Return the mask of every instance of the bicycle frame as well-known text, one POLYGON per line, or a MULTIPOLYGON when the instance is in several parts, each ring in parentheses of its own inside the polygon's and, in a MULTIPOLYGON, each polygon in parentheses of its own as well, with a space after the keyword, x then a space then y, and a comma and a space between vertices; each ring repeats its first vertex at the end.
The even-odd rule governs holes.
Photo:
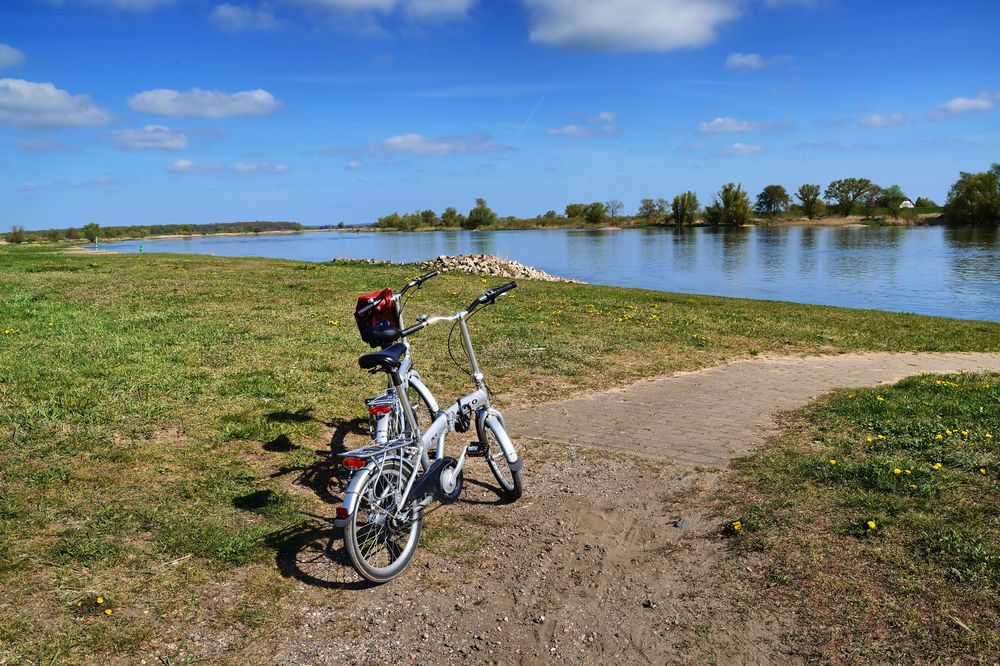
MULTIPOLYGON (((386 445, 374 444, 343 454, 342 457, 368 458, 368 463, 354 474, 346 490, 343 501, 334 526, 345 527, 356 509, 361 489, 369 476, 383 465, 389 458, 398 455, 410 468, 395 518, 405 520, 424 508, 433 500, 431 496, 410 507, 409 496, 420 473, 420 466, 426 468, 427 453, 437 441, 437 459, 442 460, 445 434, 454 430, 460 416, 475 418, 477 433, 482 441, 485 427, 500 425, 498 442, 511 469, 520 469, 518 455, 503 426, 502 416, 491 405, 488 391, 475 354, 466 319, 469 313, 464 310, 452 315, 421 320, 424 326, 444 322, 457 322, 460 329, 463 348, 471 367, 471 377, 475 385, 474 391, 460 398, 443 410, 437 409, 434 422, 421 434, 407 391, 411 386, 419 392, 426 389, 417 377, 415 383, 412 375, 404 382, 401 370, 390 373, 390 387, 396 391, 411 434, 410 438, 397 440, 386 445), (417 447, 407 455, 405 449, 417 447)), ((469 448, 466 444, 452 473, 457 476, 464 468, 469 448)), ((437 403, 428 401, 431 406, 437 403)))

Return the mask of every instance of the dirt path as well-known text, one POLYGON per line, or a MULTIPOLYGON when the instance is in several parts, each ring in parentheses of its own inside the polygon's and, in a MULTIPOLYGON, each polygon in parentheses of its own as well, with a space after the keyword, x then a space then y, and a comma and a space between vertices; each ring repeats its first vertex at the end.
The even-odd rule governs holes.
POLYGON ((800 407, 831 389, 890 383, 914 374, 1000 369, 1000 355, 969 353, 879 353, 829 356, 746 360, 698 371, 637 383, 619 390, 598 393, 576 399, 511 410, 507 417, 516 436, 531 440, 621 450, 692 466, 725 468, 732 459, 750 453, 774 427, 777 413, 800 407))
MULTIPOLYGON (((286 624, 247 641, 226 656, 239 663, 326 664, 359 663, 451 664, 617 663, 622 664, 746 664, 801 663, 817 656, 802 653, 796 615, 778 612, 760 600, 767 577, 753 554, 734 554, 719 529, 727 519, 715 496, 726 480, 728 461, 762 443, 779 411, 799 406, 832 387, 876 384, 919 373, 1000 368, 1000 354, 873 354, 826 357, 751 360, 649 382, 573 400, 508 411, 507 420, 515 429, 526 460, 526 496, 514 505, 498 505, 489 471, 475 460, 467 469, 466 492, 459 503, 430 513, 426 522, 423 546, 403 578, 377 588, 364 587, 346 564, 339 535, 322 523, 289 537, 276 565, 296 586, 286 624), (640 452, 640 458, 617 451, 640 452)), ((218 641, 192 645, 194 655, 219 656, 218 641)))

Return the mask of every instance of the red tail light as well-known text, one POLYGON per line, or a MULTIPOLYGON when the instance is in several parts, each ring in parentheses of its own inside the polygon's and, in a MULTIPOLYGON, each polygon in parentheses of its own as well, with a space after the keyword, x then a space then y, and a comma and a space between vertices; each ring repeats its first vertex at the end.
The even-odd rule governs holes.
POLYGON ((392 405, 375 405, 369 407, 369 413, 375 415, 382 415, 390 413, 392 410, 392 405))
POLYGON ((341 460, 343 466, 349 469, 360 469, 366 465, 366 460, 361 458, 355 457, 347 457, 341 460))
POLYGON ((336 508, 336 519, 341 520, 348 519, 349 515, 347 508, 341 506, 336 508))

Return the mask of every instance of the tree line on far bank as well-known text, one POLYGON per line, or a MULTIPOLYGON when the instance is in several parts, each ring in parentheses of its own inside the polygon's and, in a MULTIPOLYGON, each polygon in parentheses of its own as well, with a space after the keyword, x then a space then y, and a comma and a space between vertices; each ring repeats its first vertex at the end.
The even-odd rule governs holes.
POLYGON ((279 231, 303 231, 305 226, 297 222, 275 221, 243 222, 199 224, 173 224, 118 226, 102 226, 94 221, 79 228, 74 227, 33 231, 26 231, 22 225, 14 225, 5 240, 12 243, 52 241, 50 242, 85 240, 93 243, 99 240, 112 241, 122 239, 140 239, 149 237, 179 235, 208 235, 224 233, 261 233, 279 231))
POLYGON ((769 221, 788 216, 816 219, 832 215, 842 217, 857 215, 869 221, 885 215, 893 219, 909 219, 920 213, 942 213, 948 222, 959 224, 995 224, 1000 222, 1000 164, 994 164, 989 171, 978 173, 962 173, 949 192, 947 203, 942 208, 929 198, 919 197, 911 200, 897 184, 883 187, 865 178, 846 178, 833 181, 824 189, 818 184, 803 184, 790 194, 781 184, 768 185, 753 199, 738 183, 729 183, 723 186, 707 206, 702 207, 695 193, 688 191, 675 196, 672 200, 647 198, 641 200, 634 215, 624 215, 624 204, 618 199, 601 202, 567 204, 561 214, 553 210, 532 218, 500 217, 480 197, 467 215, 451 206, 439 216, 433 209, 401 214, 395 212, 378 219, 374 226, 381 229, 408 230, 435 228, 527 228, 573 224, 594 226, 620 223, 655 225, 661 224, 688 225, 699 223, 714 225, 743 225, 762 218, 769 221), (904 206, 908 200, 914 207, 904 206))

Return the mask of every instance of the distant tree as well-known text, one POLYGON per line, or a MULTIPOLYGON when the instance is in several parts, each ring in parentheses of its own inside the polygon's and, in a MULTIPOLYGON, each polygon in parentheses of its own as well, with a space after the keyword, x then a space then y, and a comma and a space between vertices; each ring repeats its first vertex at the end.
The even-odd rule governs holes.
POLYGON ((863 178, 847 178, 831 182, 824 194, 824 198, 835 202, 835 210, 843 217, 849 216, 860 199, 869 189, 872 184, 870 180, 863 178))
POLYGON ((950 188, 944 212, 949 221, 956 223, 979 225, 994 225, 1000 223, 1000 164, 994 163, 988 171, 975 173, 961 172, 958 180, 950 188))
POLYGON ((739 184, 729 183, 724 185, 705 212, 706 220, 713 224, 734 225, 740 225, 750 223, 752 216, 751 203, 749 197, 739 184))
POLYGON ((13 225, 10 232, 7 237, 8 242, 16 244, 22 244, 25 240, 26 236, 24 227, 20 225, 13 225))
POLYGON ((64 231, 60 229, 51 229, 46 232, 47 239, 52 242, 58 242, 64 239, 64 231))
POLYGON ((340 221, 337 226, 337 229, 344 229, 345 227, 345 223, 344 221, 340 221))
POLYGON ((588 205, 580 203, 570 203, 565 208, 565 214, 567 218, 573 219, 577 219, 585 217, 587 211, 588 205))
POLYGON ((423 211, 420 213, 421 223, 422 226, 429 227, 438 226, 440 220, 437 215, 433 210, 428 209, 423 211))
MULTIPOLYGON (((193 231, 193 224, 182 224, 179 228, 180 234, 185 235, 191 235, 193 231)), ((254 233, 259 233, 265 229, 258 224, 254 224, 252 228, 254 233)))
POLYGON ((906 196, 899 185, 894 184, 882 190, 879 205, 885 208, 887 212, 893 219, 897 219, 900 215, 900 206, 904 200, 908 200, 906 196))
POLYGON ((554 219, 558 218, 558 213, 554 210, 549 210, 542 216, 546 219, 554 219))
POLYGON ((694 224, 699 206, 697 196, 692 192, 688 191, 674 197, 671 209, 674 223, 679 225, 686 224, 694 224))
POLYGON ((497 215, 492 209, 488 207, 486 200, 482 198, 477 198, 475 207, 469 213, 463 225, 463 228, 474 229, 495 224, 497 220, 497 215))
POLYGON ((461 227, 464 220, 464 217, 453 207, 447 207, 441 216, 441 223, 447 227, 461 227))
POLYGON ((913 202, 916 207, 922 208, 933 207, 937 207, 937 204, 932 200, 928 198, 922 197, 917 197, 915 201, 913 202))
POLYGON ((883 188, 873 183, 869 183, 865 190, 862 193, 859 200, 865 218, 870 219, 874 218, 877 211, 881 205, 883 200, 883 188))
POLYGON ((648 224, 654 223, 657 219, 660 213, 658 206, 655 200, 651 198, 645 198, 641 200, 637 213, 638 216, 645 219, 648 224))
POLYGON ((619 200, 615 199, 611 199, 604 204, 605 209, 613 224, 620 217, 624 209, 624 204, 619 200))
POLYGON ((755 210, 768 218, 772 219, 777 215, 787 210, 791 203, 791 200, 785 188, 781 185, 768 185, 757 195, 755 210))
POLYGON ((803 213, 809 219, 814 219, 819 215, 821 206, 820 193, 821 189, 818 184, 803 184, 797 189, 796 196, 801 203, 803 213))
POLYGON ((65 238, 68 240, 78 240, 80 237, 79 231, 74 227, 71 227, 65 230, 65 238))
POLYGON ((604 203, 600 202, 593 202, 586 207, 585 218, 589 224, 599 224, 605 221, 607 215, 607 211, 604 203))
POLYGON ((102 229, 98 223, 91 222, 83 226, 84 236, 92 243, 96 242, 102 229))

